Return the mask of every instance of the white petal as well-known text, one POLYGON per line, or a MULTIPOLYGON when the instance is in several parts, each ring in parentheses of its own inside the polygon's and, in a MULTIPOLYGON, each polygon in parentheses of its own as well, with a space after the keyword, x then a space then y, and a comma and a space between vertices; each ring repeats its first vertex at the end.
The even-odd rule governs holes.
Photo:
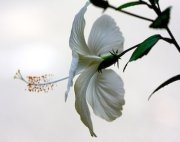
POLYGON ((114 71, 110 70, 105 70, 101 73, 96 73, 91 79, 86 93, 87 95, 87 99, 89 103, 92 107, 95 114, 100 117, 108 121, 111 121, 115 119, 121 115, 122 113, 122 107, 124 104, 125 103, 124 98, 124 93, 123 82, 122 80, 114 71))
POLYGON ((97 66, 91 66, 88 68, 82 73, 81 74, 78 78, 75 83, 75 88, 74 86, 75 92, 75 99, 76 97, 75 105, 76 109, 80 116, 82 122, 88 127, 91 134, 91 136, 96 136, 93 130, 93 127, 91 119, 90 114, 86 100, 86 90, 89 83, 89 81, 96 71, 97 70, 97 66))
POLYGON ((76 72, 78 65, 79 57, 77 53, 73 52, 72 55, 72 60, 69 72, 69 76, 68 80, 67 89, 65 93, 65 102, 67 100, 68 94, 70 90, 70 88, 73 84, 73 79, 76 73, 76 72))
POLYGON ((123 38, 122 34, 117 26, 115 22, 111 17, 107 15, 103 15, 95 21, 91 30, 88 41, 88 46, 91 52, 92 52, 97 55, 100 55, 108 53, 113 50, 116 51, 118 50, 119 53, 121 53, 123 49, 124 38, 123 38))
POLYGON ((85 41, 84 34, 84 30, 85 24, 84 15, 87 9, 88 4, 89 5, 88 1, 85 6, 78 12, 74 19, 71 31, 70 39, 69 40, 69 44, 72 50, 80 54, 85 54, 85 56, 88 52, 89 54, 89 50, 85 41))
POLYGON ((71 66, 69 71, 69 75, 67 89, 65 93, 65 101, 67 100, 68 94, 72 85, 73 85, 73 80, 74 76, 80 73, 89 66, 96 65, 100 64, 102 60, 103 59, 97 56, 85 56, 75 53, 77 52, 72 52, 72 59, 71 66))
POLYGON ((80 55, 79 53, 79 60, 77 69, 77 73, 81 72, 82 70, 87 68, 89 66, 95 64, 93 65, 97 64, 100 64, 103 60, 101 57, 97 56, 90 56, 86 55, 88 56, 80 55))

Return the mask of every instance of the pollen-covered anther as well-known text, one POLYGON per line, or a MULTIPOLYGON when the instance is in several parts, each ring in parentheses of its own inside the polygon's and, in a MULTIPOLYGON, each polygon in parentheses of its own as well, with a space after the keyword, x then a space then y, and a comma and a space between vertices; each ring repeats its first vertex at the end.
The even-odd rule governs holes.
POLYGON ((49 82, 51 77, 52 77, 52 74, 45 74, 47 75, 37 76, 27 76, 28 83, 27 86, 28 88, 26 89, 30 92, 45 92, 45 93, 51 90, 53 90, 54 86, 55 86, 54 83, 47 83, 49 82))

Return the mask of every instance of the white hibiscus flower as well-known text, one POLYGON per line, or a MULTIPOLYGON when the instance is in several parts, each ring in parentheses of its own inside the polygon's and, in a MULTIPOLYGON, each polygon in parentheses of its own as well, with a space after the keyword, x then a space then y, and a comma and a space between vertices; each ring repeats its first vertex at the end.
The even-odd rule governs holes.
POLYGON ((115 22, 110 16, 103 15, 97 19, 93 25, 88 39, 88 43, 86 43, 84 36, 84 32, 85 24, 84 15, 87 9, 88 3, 86 4, 77 14, 74 19, 73 23, 69 42, 72 53, 72 61, 69 73, 69 77, 67 89, 66 94, 66 99, 71 86, 73 85, 73 79, 76 74, 80 74, 76 81, 74 86, 75 96, 75 105, 76 109, 79 114, 82 121, 89 129, 91 136, 97 136, 94 132, 89 110, 87 102, 89 103, 93 110, 96 115, 108 121, 112 121, 121 115, 122 107, 124 104, 124 94, 123 81, 113 70, 109 69, 104 69, 119 60, 117 55, 123 51, 123 47, 124 39, 115 22), (117 51, 116 53, 113 51, 117 51))
POLYGON ((91 136, 97 136, 94 132, 87 101, 92 108, 94 113, 98 116, 108 121, 112 121, 121 116, 122 112, 122 107, 125 103, 124 98, 124 93, 123 82, 119 75, 112 70, 106 68, 117 62, 123 50, 124 39, 115 22, 110 16, 103 15, 97 19, 93 25, 89 37, 87 44, 84 37, 84 32, 85 24, 84 15, 87 9, 88 3, 77 13, 74 19, 73 23, 69 42, 72 53, 72 61, 68 77, 53 81, 49 81, 49 77, 52 75, 34 76, 27 76, 27 80, 22 76, 19 69, 14 78, 19 79, 25 82, 30 92, 46 92, 52 89, 55 83, 64 80, 68 78, 67 90, 65 94, 65 100, 66 100, 71 86, 73 85, 73 80, 74 76, 79 74, 74 86, 75 96, 75 105, 76 109, 79 114, 82 121, 89 129, 91 136))

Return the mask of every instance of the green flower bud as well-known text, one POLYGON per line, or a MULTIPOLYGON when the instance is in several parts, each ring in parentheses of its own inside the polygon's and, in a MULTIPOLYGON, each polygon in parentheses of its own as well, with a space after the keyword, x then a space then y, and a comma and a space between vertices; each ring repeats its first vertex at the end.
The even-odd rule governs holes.
POLYGON ((91 3, 96 6, 104 9, 104 10, 108 8, 109 6, 109 5, 108 1, 104 0, 90 0, 91 3))

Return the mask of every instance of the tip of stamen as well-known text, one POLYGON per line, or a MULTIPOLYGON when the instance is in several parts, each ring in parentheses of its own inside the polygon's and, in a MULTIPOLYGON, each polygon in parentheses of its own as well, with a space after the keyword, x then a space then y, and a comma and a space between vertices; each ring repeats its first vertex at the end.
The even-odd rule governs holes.
POLYGON ((14 78, 15 79, 22 79, 22 76, 20 70, 19 70, 15 73, 14 78))

